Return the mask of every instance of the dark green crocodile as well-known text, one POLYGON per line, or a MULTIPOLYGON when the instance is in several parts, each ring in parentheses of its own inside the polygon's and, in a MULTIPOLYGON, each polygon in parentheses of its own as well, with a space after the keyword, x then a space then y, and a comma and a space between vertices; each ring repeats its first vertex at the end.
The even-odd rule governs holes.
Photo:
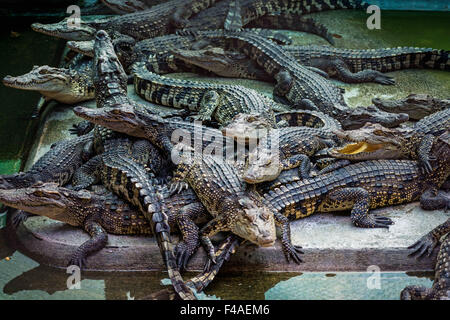
POLYGON ((407 113, 410 119, 415 120, 419 120, 435 112, 450 108, 450 99, 439 99, 430 95, 426 94, 411 94, 404 98, 405 99, 398 100, 375 98, 371 100, 376 106, 382 110, 389 112, 400 112, 407 113))
POLYGON ((137 94, 147 101, 172 107, 179 108, 184 108, 198 113, 195 119, 206 121, 216 120, 220 125, 226 125, 236 115, 240 113, 255 113, 260 115, 266 119, 270 123, 275 127, 274 111, 285 111, 287 108, 276 103, 272 100, 254 90, 242 86, 232 85, 217 84, 170 78, 158 75, 147 71, 144 64, 137 64, 135 74, 134 86, 137 94))
MULTIPOLYGON (((221 231, 229 231, 260 246, 272 246, 276 239, 275 225, 273 215, 263 203, 261 197, 256 192, 246 189, 246 185, 239 177, 236 168, 219 156, 215 156, 194 152, 194 149, 175 149, 182 152, 178 158, 178 165, 170 184, 169 190, 173 193, 178 192, 189 186, 193 189, 204 206, 213 217, 199 232, 200 239, 210 259, 215 263, 215 250, 210 237, 221 231)), ((296 250, 292 248, 291 254, 297 254, 296 250)), ((188 248, 198 245, 193 242, 188 248)))
MULTIPOLYGON (((0 200, 9 206, 31 213, 43 216, 66 223, 73 226, 81 227, 91 235, 92 239, 83 244, 73 255, 68 265, 74 264, 81 267, 85 266, 88 255, 103 248, 107 241, 107 233, 125 235, 135 235, 139 234, 152 235, 152 229, 149 222, 140 211, 123 201, 111 192, 99 189, 92 192, 85 190, 77 191, 61 187, 54 183, 37 183, 29 187, 6 190, 0 190, 0 200)), ((196 195, 190 189, 170 197, 167 188, 161 185, 160 190, 165 199, 164 204, 168 217, 168 223, 174 231, 177 226, 176 216, 179 210, 185 206, 198 202, 196 195)), ((206 217, 201 215, 204 212, 199 212, 200 214, 191 218, 197 222, 204 222, 206 217)))
POLYGON ((441 245, 437 257, 437 261, 435 267, 435 276, 433 285, 431 288, 427 288, 418 286, 408 286, 403 289, 400 295, 401 300, 450 300, 450 270, 449 266, 450 252, 450 239, 449 235, 450 229, 450 219, 435 228, 412 245, 409 248, 413 250, 412 255, 417 254, 417 259, 425 254, 431 256, 434 248, 441 242, 441 245))
POLYGON ((332 118, 320 112, 303 110, 305 111, 279 113, 276 117, 278 123, 284 122, 289 126, 271 130, 266 121, 257 115, 247 115, 243 114, 236 116, 232 123, 222 130, 224 135, 237 139, 245 136, 251 147, 247 161, 247 165, 242 175, 243 179, 248 183, 257 183, 265 181, 271 181, 277 178, 283 170, 299 167, 302 177, 308 177, 311 164, 309 158, 322 149, 335 145, 336 136, 333 132, 341 128, 340 124, 332 118))
MULTIPOLYGON (((351 210, 351 219, 354 225, 365 228, 387 228, 392 222, 390 218, 368 214, 370 209, 417 201, 427 189, 438 189, 446 180, 450 173, 450 145, 447 132, 440 137, 436 139, 431 153, 438 158, 433 166, 433 170, 427 174, 422 171, 415 161, 407 160, 384 160, 366 161, 349 165, 326 174, 319 175, 313 178, 285 183, 267 192, 264 196, 266 203, 275 211, 275 218, 289 228, 289 221, 305 217, 315 213, 323 213, 347 210, 351 210)), ((286 242, 290 238, 286 237, 286 242)))
MULTIPOLYGON (((336 48, 328 46, 310 45, 303 46, 283 46, 282 48, 290 54, 302 65, 320 69, 330 76, 335 77, 344 82, 350 83, 373 82, 384 84, 395 84, 394 79, 381 73, 412 68, 422 68, 450 70, 449 51, 426 48, 402 47, 397 48, 367 49, 361 50, 336 48)), ((175 57, 225 77, 255 78, 255 70, 261 70, 256 63, 234 51, 226 51, 221 48, 216 47, 194 50, 186 50, 181 47, 173 51, 175 57)), ((382 108, 382 102, 374 104, 386 111, 395 111, 394 106, 382 108)), ((400 109, 406 111, 408 107, 400 109)), ((261 80, 266 80, 264 76, 261 80)))
POLYGON ((92 40, 98 30, 104 30, 118 37, 124 37, 128 39, 135 39, 136 41, 161 35, 172 33, 178 28, 185 26, 189 17, 194 14, 212 5, 216 0, 194 0, 190 1, 178 0, 171 0, 152 7, 148 10, 139 12, 87 21, 82 20, 80 26, 75 26, 68 23, 67 19, 57 23, 49 24, 34 23, 31 27, 35 31, 68 40, 92 40))
POLYGON ((9 175, 0 175, 0 189, 8 189, 28 187, 39 181, 44 182, 55 182, 62 186, 66 184, 71 180, 74 173, 80 166, 92 156, 93 152, 92 144, 93 140, 93 135, 90 134, 71 139, 59 141, 51 146, 50 150, 43 155, 28 171, 9 175))
POLYGON ((116 13, 121 14, 131 13, 145 10, 149 9, 154 5, 165 2, 167 0, 101 0, 103 3, 116 13))
POLYGON ((427 172, 431 171, 431 166, 430 161, 435 159, 429 156, 433 141, 435 137, 441 134, 450 127, 450 107, 430 115, 415 123, 412 128, 397 128, 389 129, 379 125, 369 124, 359 130, 335 131, 336 135, 343 140, 347 142, 342 146, 332 148, 328 151, 328 155, 336 158, 357 161, 379 159, 414 159, 419 161, 419 165, 427 172))

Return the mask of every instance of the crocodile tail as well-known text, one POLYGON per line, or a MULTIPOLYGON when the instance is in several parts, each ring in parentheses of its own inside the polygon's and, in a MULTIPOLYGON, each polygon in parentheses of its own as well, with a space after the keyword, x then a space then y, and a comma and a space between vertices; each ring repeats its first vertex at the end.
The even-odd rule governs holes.
POLYGON ((345 50, 343 57, 352 72, 358 72, 366 69, 370 69, 385 72, 415 68, 435 69, 444 70, 450 70, 450 66, 449 51, 429 48, 402 47, 396 48, 373 49, 363 50, 345 50))
MULTIPOLYGON (((170 227, 168 221, 168 217, 166 213, 162 211, 155 212, 155 207, 152 205, 147 207, 147 214, 150 219, 152 228, 165 263, 167 268, 169 277, 171 281, 175 291, 182 300, 196 300, 196 298, 192 291, 186 285, 178 269, 175 254, 174 254, 170 237, 170 227)), ((164 201, 164 197, 161 192, 157 190, 156 195, 161 202, 164 201)))
POLYGON ((326 130, 335 130, 341 128, 341 126, 339 122, 333 118, 321 112, 317 111, 302 110, 300 111, 292 111, 277 113, 275 117, 277 123, 281 121, 287 122, 288 126, 294 127, 299 126, 304 126, 314 128, 320 128, 326 130))

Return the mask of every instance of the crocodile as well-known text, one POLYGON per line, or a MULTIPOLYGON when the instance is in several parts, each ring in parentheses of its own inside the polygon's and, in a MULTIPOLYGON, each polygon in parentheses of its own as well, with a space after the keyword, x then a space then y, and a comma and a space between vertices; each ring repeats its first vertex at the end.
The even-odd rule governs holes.
POLYGON ((405 287, 401 292, 400 296, 401 300, 450 300, 450 271, 449 267, 450 249, 450 239, 449 235, 450 229, 450 219, 433 229, 408 248, 413 250, 412 255, 417 255, 417 259, 426 254, 430 257, 434 248, 440 243, 441 243, 435 267, 435 273, 434 282, 431 288, 414 285, 405 287))
MULTIPOLYGON (((367 108, 361 107, 353 109, 348 108, 343 96, 342 90, 322 76, 324 72, 315 68, 311 69, 300 65, 293 57, 271 41, 250 32, 239 31, 241 32, 227 32, 217 38, 221 43, 224 37, 227 41, 227 47, 236 50, 240 50, 260 66, 277 81, 274 91, 274 96, 279 100, 296 108, 317 110, 336 118, 346 129, 352 126, 358 128, 368 121, 382 124, 389 127, 396 126, 408 119, 407 114, 392 114, 384 112, 373 106, 367 108)), ((214 36, 207 39, 214 42, 214 36)))
MULTIPOLYGON (((328 46, 311 45, 297 46, 286 45, 281 47, 290 54, 302 65, 320 69, 330 76, 347 83, 373 82, 390 85, 395 83, 395 79, 380 73, 412 68, 424 68, 450 70, 449 51, 426 48, 403 47, 395 48, 371 49, 360 50, 336 48, 328 46)), ((172 51, 175 57, 225 77, 236 77, 236 73, 242 78, 255 79, 255 70, 261 69, 256 63, 234 51, 226 51, 222 48, 214 47, 205 49, 191 50, 180 48, 172 51)), ((399 112, 393 105, 382 108, 382 102, 377 103, 373 103, 384 111, 399 112)), ((408 111, 408 106, 404 106, 401 110, 408 111)), ((266 80, 266 76, 259 80, 266 80)), ((390 103, 385 101, 384 105, 390 103)))
POLYGON ((267 121, 275 125, 275 120, 273 111, 285 111, 287 108, 278 104, 254 90, 238 85, 232 85, 216 84, 169 78, 152 73, 146 70, 145 65, 143 63, 135 65, 134 84, 135 90, 138 95, 147 101, 172 107, 179 108, 184 108, 198 113, 195 119, 203 121, 210 121, 213 119, 221 125, 226 125, 236 115, 240 113, 256 113, 267 119, 267 121))
MULTIPOLYGON (((175 193, 190 186, 208 211, 214 218, 199 230, 199 237, 211 261, 215 264, 215 250, 210 237, 221 231, 229 231, 260 246, 272 246, 276 239, 275 224, 273 215, 263 203, 260 195, 252 190, 248 190, 245 183, 239 177, 236 168, 220 157, 194 152, 193 148, 183 149, 175 147, 178 156, 177 168, 169 185, 169 192, 175 193)), ((292 248, 291 254, 298 255, 296 249, 292 248)))
POLYGON ((243 172, 242 177, 246 182, 252 184, 276 179, 282 171, 298 167, 302 176, 309 177, 310 162, 309 158, 322 149, 335 145, 336 135, 332 132, 342 127, 336 120, 320 112, 303 110, 305 111, 277 113, 276 119, 278 123, 285 122, 288 127, 273 129, 267 126, 267 122, 258 115, 239 115, 234 118, 232 123, 222 130, 223 134, 236 139, 244 136, 248 137, 250 151, 247 160, 247 165, 243 172))
POLYGON ((397 100, 377 98, 372 98, 372 103, 382 110, 389 112, 400 112, 407 113, 410 119, 415 120, 419 120, 431 114, 445 109, 450 107, 450 99, 439 99, 430 95, 426 94, 411 94, 403 99, 397 100))
MULTIPOLYGON (((346 166, 325 174, 318 175, 312 178, 287 182, 264 193, 265 202, 275 213, 275 218, 283 223, 286 229, 289 230, 289 221, 306 217, 312 214, 351 210, 351 221, 355 226, 365 228, 388 228, 393 223, 390 218, 369 214, 370 209, 417 201, 423 192, 432 188, 438 189, 448 177, 450 172, 450 145, 447 138, 443 139, 437 138, 433 148, 433 155, 439 155, 432 172, 428 174, 422 172, 415 161, 407 160, 380 160, 366 161, 346 166)), ((286 237, 286 241, 290 244, 290 237, 286 237)))
POLYGON ((109 33, 113 34, 117 37, 123 37, 137 41, 174 32, 176 28, 182 28, 187 24, 187 20, 191 15, 199 12, 211 6, 216 0, 194 0, 190 1, 180 0, 171 0, 152 7, 148 10, 117 16, 86 21, 81 20, 78 26, 68 23, 68 19, 52 24, 32 23, 31 28, 35 31, 67 40, 92 40, 98 30, 104 30, 109 33))
POLYGON ((105 5, 118 14, 125 14, 130 13, 147 10, 151 8, 151 6, 159 4, 164 2, 166 0, 101 0, 105 5))
POLYGON ((48 152, 39 158, 28 171, 7 175, 0 175, 0 189, 4 189, 23 188, 28 187, 39 181, 46 182, 55 182, 62 186, 69 182, 77 168, 78 168, 93 155, 93 134, 88 134, 76 138, 60 141, 53 144, 48 152))
POLYGON ((94 99, 95 93, 90 72, 93 68, 89 67, 82 70, 78 70, 63 68, 56 68, 45 65, 43 66, 34 66, 32 70, 25 74, 15 77, 8 75, 3 78, 3 85, 17 89, 38 91, 43 95, 46 100, 54 100, 66 104, 72 104, 88 100, 94 99))
MULTIPOLYGON (((5 190, 0 190, 0 201, 14 208, 60 221, 76 227, 81 227, 91 235, 92 239, 83 244, 73 254, 68 265, 76 264, 81 268, 85 266, 88 255, 103 248, 107 242, 107 234, 132 235, 152 235, 153 232, 149 222, 139 210, 125 202, 113 193, 98 188, 91 192, 87 190, 81 190, 77 191, 60 186, 55 183, 45 183, 39 182, 29 187, 5 190)), ((176 216, 180 209, 187 205, 199 202, 195 194, 190 190, 186 190, 182 193, 170 196, 165 187, 161 186, 165 200, 164 206, 168 216, 168 222, 173 231, 177 226, 176 216)), ((200 214, 192 218, 198 222, 205 222, 206 216, 200 214)))
MULTIPOLYGON (((164 261, 168 269, 169 276, 176 291, 182 299, 196 299, 190 289, 186 287, 177 267, 177 261, 171 245, 170 232, 167 215, 161 204, 164 200, 162 195, 155 186, 158 182, 153 172, 152 174, 149 169, 159 172, 161 168, 148 168, 152 159, 161 156, 158 149, 146 140, 137 140, 99 126, 95 126, 94 134, 106 131, 106 134, 100 135, 96 142, 96 149, 101 150, 98 155, 92 158, 77 170, 74 175, 72 186, 75 190, 85 189, 100 180, 109 190, 122 197, 138 208, 139 210, 149 222, 155 236, 164 261)), ((97 110, 117 105, 134 106, 126 94, 127 77, 114 51, 111 39, 103 29, 96 34, 94 47, 95 51, 93 80, 96 92, 97 110)))
POLYGON ((346 142, 341 146, 332 148, 328 151, 328 155, 336 158, 356 161, 378 159, 414 159, 419 161, 419 165, 427 172, 431 171, 431 166, 430 161, 434 159, 429 154, 434 138, 442 133, 450 127, 450 108, 445 109, 434 113, 415 123, 412 128, 395 128, 389 129, 377 124, 368 124, 361 129, 342 131, 336 130, 335 133, 338 137, 346 142))
MULTIPOLYGON (((36 23, 32 24, 32 29, 45 34, 71 40, 88 40, 92 39, 97 30, 104 29, 109 33, 114 34, 118 37, 124 36, 138 40, 145 39, 172 33, 178 28, 183 28, 191 30, 207 30, 223 28, 225 20, 229 10, 229 1, 221 1, 215 6, 208 8, 217 1, 213 0, 196 0, 192 1, 173 0, 153 6, 147 10, 91 21, 82 21, 80 26, 69 25, 66 19, 56 24, 44 24, 36 23), (188 20, 191 15, 195 15, 188 20)), ((265 1, 261 0, 246 0, 241 5, 244 10, 242 17, 244 25, 252 21, 271 13, 275 13, 299 15, 306 13, 335 9, 358 8, 365 8, 369 5, 361 1, 337 1, 331 5, 321 1, 300 0, 302 1, 278 0, 265 1)), ((299 26, 306 26, 305 22, 299 24, 299 26)), ((291 24, 295 29, 296 23, 291 24)), ((295 18, 290 19, 295 22, 295 18)))

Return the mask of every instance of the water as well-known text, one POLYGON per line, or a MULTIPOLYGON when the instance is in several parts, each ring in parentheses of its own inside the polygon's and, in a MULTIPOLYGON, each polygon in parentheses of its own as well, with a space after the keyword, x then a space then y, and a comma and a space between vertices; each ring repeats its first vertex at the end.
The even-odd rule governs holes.
MULTIPOLYGON (((430 288, 432 274, 380 273, 381 289, 367 289, 367 273, 333 273, 331 269, 329 273, 309 272, 301 274, 295 273, 264 273, 260 272, 219 274, 206 291, 207 296, 224 299, 398 299, 401 289, 407 285, 424 285, 430 288)), ((68 274, 63 270, 42 266, 6 244, 6 229, 0 229, 0 299, 137 299, 164 288, 160 280, 167 277, 167 273, 157 272, 86 272, 81 275, 81 289, 67 290, 68 274)), ((0 174, 18 171, 21 166, 21 160, 27 149, 27 137, 32 137, 34 132, 31 120, 31 115, 39 98, 38 93, 17 90, 0 86, 0 95, 2 99, 0 110, 0 174)), ((56 65, 55 54, 58 48, 59 41, 33 32, 28 27, 32 20, 4 20, 5 24, 0 30, 0 77, 9 74, 16 75, 26 73, 35 65, 49 64, 56 65), (19 32, 20 37, 11 37, 11 31, 19 32)), ((450 50, 450 39, 447 34, 449 25, 447 12, 414 12, 382 11, 382 30, 375 30, 372 36, 384 39, 399 46, 408 45, 433 47, 450 50)), ((347 17, 352 24, 355 20, 363 21, 364 13, 356 13, 347 17)), ((437 72, 444 81, 448 81, 448 73, 437 72)), ((194 274, 189 273, 183 276, 187 279, 194 274)))

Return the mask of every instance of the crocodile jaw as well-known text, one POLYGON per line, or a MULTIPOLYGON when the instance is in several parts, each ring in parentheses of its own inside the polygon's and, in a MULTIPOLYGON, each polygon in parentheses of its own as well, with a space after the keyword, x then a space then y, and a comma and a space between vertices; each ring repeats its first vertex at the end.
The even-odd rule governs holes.
POLYGON ((31 27, 34 31, 42 33, 51 36, 68 40, 80 41, 85 40, 90 40, 94 37, 96 30, 93 28, 86 25, 82 25, 77 27, 69 27, 67 19, 58 23, 50 24, 32 23, 31 27))

